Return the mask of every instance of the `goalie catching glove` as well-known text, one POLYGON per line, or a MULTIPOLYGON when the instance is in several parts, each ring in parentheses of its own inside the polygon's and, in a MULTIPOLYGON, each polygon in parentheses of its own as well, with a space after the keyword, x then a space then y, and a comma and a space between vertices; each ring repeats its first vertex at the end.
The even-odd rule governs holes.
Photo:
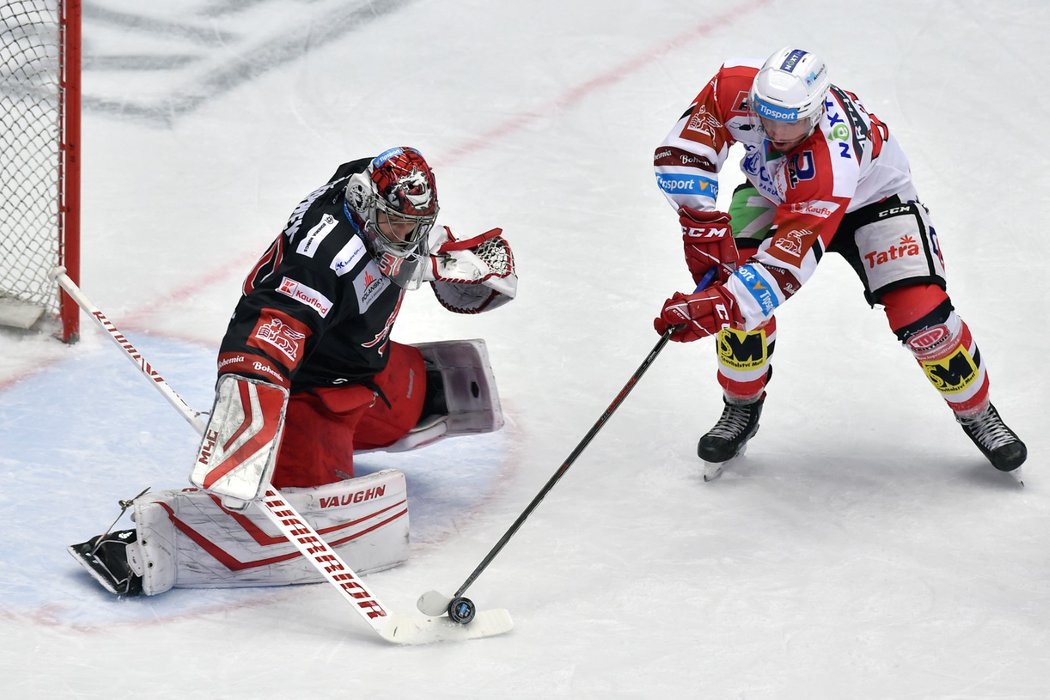
POLYGON ((495 228, 472 238, 457 240, 447 226, 435 230, 430 242, 431 265, 424 278, 430 282, 438 300, 445 308, 458 313, 472 314, 497 308, 513 299, 516 293, 517 278, 512 251, 506 240, 501 235, 503 229, 495 228))

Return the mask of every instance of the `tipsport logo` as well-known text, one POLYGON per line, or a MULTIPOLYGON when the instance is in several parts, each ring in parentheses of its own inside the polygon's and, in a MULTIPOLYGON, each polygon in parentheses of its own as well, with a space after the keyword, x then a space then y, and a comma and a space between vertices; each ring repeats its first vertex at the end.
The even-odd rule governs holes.
POLYGON ((718 192, 718 184, 716 180, 696 175, 658 173, 656 176, 658 185, 662 191, 670 195, 699 195, 717 198, 718 192))

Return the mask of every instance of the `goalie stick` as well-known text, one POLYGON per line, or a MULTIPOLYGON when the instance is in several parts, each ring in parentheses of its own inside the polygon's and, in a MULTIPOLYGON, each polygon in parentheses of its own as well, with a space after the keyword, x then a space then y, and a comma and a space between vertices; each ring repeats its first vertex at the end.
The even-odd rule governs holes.
MULTIPOLYGON (((376 634, 387 641, 406 645, 487 637, 509 632, 513 625, 509 612, 503 609, 480 611, 467 626, 445 618, 425 618, 395 613, 386 608, 358 576, 272 485, 266 485, 264 498, 254 502, 282 534, 352 606, 376 634)), ((51 275, 79 306, 98 323, 125 354, 194 428, 202 435, 205 427, 201 419, 202 413, 195 411, 173 389, 105 315, 92 303, 66 274, 64 268, 54 268, 51 275)))
MULTIPOLYGON (((626 398, 668 342, 676 327, 667 329, 639 367, 603 413, 568 457, 463 583, 452 596, 447 596, 436 590, 429 591, 421 595, 417 601, 417 608, 426 615, 434 617, 446 612, 452 620, 469 619, 474 613, 474 603, 462 595, 487 567, 514 535, 537 506, 571 466, 626 398)), ((718 268, 711 268, 701 279, 693 293, 699 292, 706 288, 714 278, 718 268)))

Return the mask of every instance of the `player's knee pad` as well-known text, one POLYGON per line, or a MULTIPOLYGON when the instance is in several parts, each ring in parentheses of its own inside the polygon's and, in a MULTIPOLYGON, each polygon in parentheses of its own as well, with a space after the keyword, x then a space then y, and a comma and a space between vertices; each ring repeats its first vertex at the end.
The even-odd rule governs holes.
POLYGON ((967 325, 954 311, 946 296, 944 301, 932 310, 911 323, 895 329, 896 335, 914 356, 932 385, 942 396, 954 412, 963 415, 983 409, 988 397, 988 379, 979 351, 967 325))
MULTIPOLYGON (((155 595, 174 587, 209 588, 281 585, 322 582, 322 576, 254 505, 241 513, 222 508, 218 498, 203 491, 188 489, 146 494, 133 503, 138 542, 128 548, 129 564, 142 579, 144 594, 155 595)), ((408 558, 409 519, 406 485, 402 471, 386 470, 369 475, 314 488, 287 488, 282 494, 357 574, 380 570, 399 564, 408 558)))
POLYGON ((762 394, 771 375, 770 359, 775 346, 776 328, 775 317, 761 327, 750 331, 742 331, 728 328, 721 330, 717 336, 716 347, 718 362, 718 380, 728 398, 735 401, 745 402, 762 394))
POLYGON ((504 422, 498 392, 483 339, 470 339, 414 344, 425 360, 427 380, 427 393, 424 403, 424 412, 419 422, 409 433, 392 445, 380 449, 389 452, 406 451, 430 444, 445 437, 492 432, 501 428, 504 422))

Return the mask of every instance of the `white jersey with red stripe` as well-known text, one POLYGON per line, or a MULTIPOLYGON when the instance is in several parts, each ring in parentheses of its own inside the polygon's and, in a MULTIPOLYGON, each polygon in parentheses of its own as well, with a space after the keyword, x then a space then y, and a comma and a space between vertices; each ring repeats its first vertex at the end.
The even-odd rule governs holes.
POLYGON ((787 154, 773 150, 749 108, 748 94, 762 61, 727 61, 697 96, 655 153, 654 163, 658 185, 676 210, 683 206, 703 210, 716 209, 718 177, 733 144, 741 144, 745 150, 739 166, 751 184, 776 207, 773 233, 725 285, 737 300, 747 330, 759 326, 809 279, 846 213, 896 194, 904 201, 917 199, 906 156, 883 122, 865 109, 856 95, 832 85, 825 103, 825 111, 813 133, 787 154))

